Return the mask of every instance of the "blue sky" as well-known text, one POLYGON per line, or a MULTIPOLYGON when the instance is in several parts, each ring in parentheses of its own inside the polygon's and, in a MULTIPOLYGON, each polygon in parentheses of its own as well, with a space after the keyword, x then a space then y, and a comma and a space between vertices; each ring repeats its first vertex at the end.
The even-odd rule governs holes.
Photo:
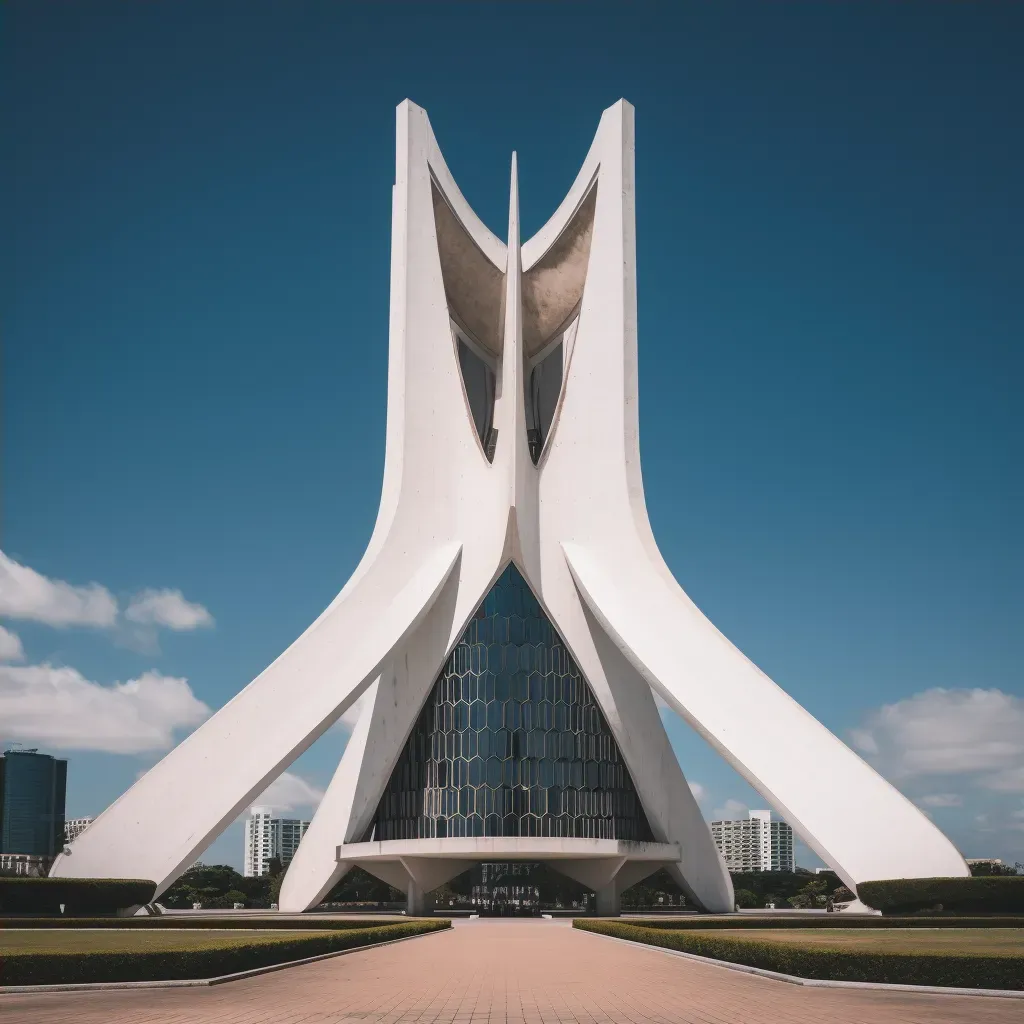
MULTIPOLYGON (((571 184, 604 108, 623 95, 637 106, 637 202, 642 456, 649 511, 664 556, 686 590, 740 649, 931 813, 967 855, 1024 860, 1024 683, 1021 671, 1023 442, 1019 403, 1024 315, 1021 6, 996 4, 356 5, 276 2, 10 3, 0 11, 0 315, 4 334, 1 622, 21 643, 0 636, 0 737, 69 757, 68 814, 96 814, 204 715, 244 686, 322 610, 353 570, 371 531, 382 476, 395 105, 407 96, 426 107, 449 165, 471 205, 502 234, 511 149, 518 149, 524 237, 543 224, 571 184)), ((708 815, 764 802, 674 718, 669 731, 708 815)), ((275 798, 300 816, 328 781, 346 736, 336 728, 299 761, 275 798)), ((241 864, 241 829, 233 825, 206 858, 241 864)))

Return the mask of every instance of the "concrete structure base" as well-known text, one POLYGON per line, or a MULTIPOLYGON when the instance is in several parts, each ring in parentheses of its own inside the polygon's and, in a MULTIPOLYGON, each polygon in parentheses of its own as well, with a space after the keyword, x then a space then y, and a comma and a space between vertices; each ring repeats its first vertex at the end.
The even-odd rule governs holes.
POLYGON ((620 912, 620 896, 623 891, 662 867, 678 863, 679 852, 676 844, 651 843, 593 839, 480 837, 464 838, 400 840, 340 845, 337 849, 337 860, 342 869, 357 866, 394 887, 406 891, 408 915, 422 914, 433 908, 428 893, 479 862, 540 861, 596 893, 599 916, 617 916, 620 912))

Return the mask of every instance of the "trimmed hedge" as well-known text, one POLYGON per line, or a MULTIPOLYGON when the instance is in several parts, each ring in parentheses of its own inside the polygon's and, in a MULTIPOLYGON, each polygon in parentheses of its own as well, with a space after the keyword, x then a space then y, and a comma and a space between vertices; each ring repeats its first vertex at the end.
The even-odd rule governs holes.
POLYGON ((677 930, 708 930, 725 929, 734 930, 771 928, 784 930, 795 929, 835 929, 952 928, 1024 928, 1024 916, 1001 916, 973 917, 948 915, 940 916, 924 915, 905 917, 835 914, 830 915, 754 916, 750 914, 713 917, 694 916, 686 918, 644 919, 631 922, 642 928, 677 930))
POLYGON ((952 987, 1024 990, 1024 970, 1019 956, 874 952, 806 947, 760 940, 694 934, 688 931, 642 927, 618 921, 576 918, 573 927, 618 938, 806 978, 817 979, 952 987))
POLYGON ((115 914, 120 910, 149 903, 155 894, 156 885, 153 881, 134 879, 41 878, 23 877, 0 877, 0 911, 7 913, 37 913, 59 915, 62 903, 65 914, 75 916, 105 914, 115 914))
POLYGON ((61 952, 4 950, 0 965, 0 985, 62 984, 210 978, 426 933, 450 927, 450 919, 399 922, 383 926, 357 929, 335 929, 330 933, 256 941, 247 937, 225 937, 221 946, 183 950, 120 952, 61 952))
POLYGON ((886 915, 933 911, 959 913, 1024 913, 1024 876, 975 876, 880 880, 859 883, 857 887, 858 896, 864 903, 886 915))
POLYGON ((271 917, 187 916, 176 914, 157 916, 80 918, 6 917, 0 923, 3 928, 34 929, 66 929, 99 928, 156 930, 160 929, 245 930, 347 930, 387 925, 420 919, 406 918, 323 919, 309 916, 299 918, 280 916, 271 917))

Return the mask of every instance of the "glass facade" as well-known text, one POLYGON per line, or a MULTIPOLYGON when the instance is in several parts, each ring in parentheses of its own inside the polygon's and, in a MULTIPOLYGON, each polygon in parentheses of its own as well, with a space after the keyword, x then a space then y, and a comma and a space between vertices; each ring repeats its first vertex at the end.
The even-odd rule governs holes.
POLYGON ((64 843, 66 778, 67 762, 30 750, 17 751, 9 750, 0 759, 0 853, 54 857, 61 852, 64 843))
POLYGON ((368 840, 479 836, 536 836, 652 840, 651 831, 625 764, 586 680, 517 568, 511 563, 495 583, 448 659, 410 735, 378 807, 368 840))

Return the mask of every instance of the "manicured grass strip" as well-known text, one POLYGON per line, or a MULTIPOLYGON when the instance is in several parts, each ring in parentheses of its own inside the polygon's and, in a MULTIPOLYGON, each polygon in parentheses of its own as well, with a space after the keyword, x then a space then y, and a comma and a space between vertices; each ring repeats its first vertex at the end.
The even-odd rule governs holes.
POLYGON ((619 938, 805 978, 850 981, 971 988, 1024 989, 1024 957, 1013 955, 946 953, 881 952, 825 947, 717 934, 687 929, 648 928, 619 921, 576 918, 573 927, 619 938))
POLYGON ((18 931, 6 929, 0 931, 0 958, 10 953, 50 953, 61 955, 71 952, 114 952, 127 953, 153 951, 164 952, 173 950, 221 947, 224 943, 238 940, 264 942, 336 934, 329 931, 255 931, 251 930, 226 932, 222 929, 207 931, 192 929, 170 932, 166 930, 141 931, 137 930, 115 931, 110 929, 78 930, 57 929, 18 931))
POLYGON ((419 919, 395 916, 384 918, 373 917, 336 919, 311 916, 301 917, 280 916, 268 911, 266 917, 246 916, 201 916, 169 915, 159 916, 79 918, 52 917, 0 918, 0 929, 73 929, 94 928, 151 930, 156 929, 223 929, 347 930, 401 923, 419 919))
POLYGON ((779 930, 765 928, 757 930, 716 931, 708 934, 747 941, 761 940, 794 945, 841 950, 861 950, 876 953, 956 954, 969 956, 988 955, 1024 957, 1024 928, 960 929, 911 929, 839 930, 833 929, 779 930))
POLYGON ((957 929, 1024 928, 1024 916, 1007 916, 959 917, 951 915, 932 915, 897 917, 861 916, 848 916, 842 912, 831 915, 743 915, 715 916, 691 915, 686 917, 657 919, 642 918, 628 921, 643 928, 674 930, 744 930, 769 928, 773 930, 810 929, 872 930, 899 929, 957 929))
POLYGON ((215 945, 198 943, 199 935, 162 934, 168 941, 164 948, 136 948, 128 950, 4 950, 0 963, 0 985, 60 984, 209 978, 430 932, 450 927, 451 921, 443 919, 398 922, 376 927, 324 930, 298 935, 292 934, 272 935, 253 933, 217 936, 215 945), (182 939, 191 940, 191 944, 183 944, 182 939))

